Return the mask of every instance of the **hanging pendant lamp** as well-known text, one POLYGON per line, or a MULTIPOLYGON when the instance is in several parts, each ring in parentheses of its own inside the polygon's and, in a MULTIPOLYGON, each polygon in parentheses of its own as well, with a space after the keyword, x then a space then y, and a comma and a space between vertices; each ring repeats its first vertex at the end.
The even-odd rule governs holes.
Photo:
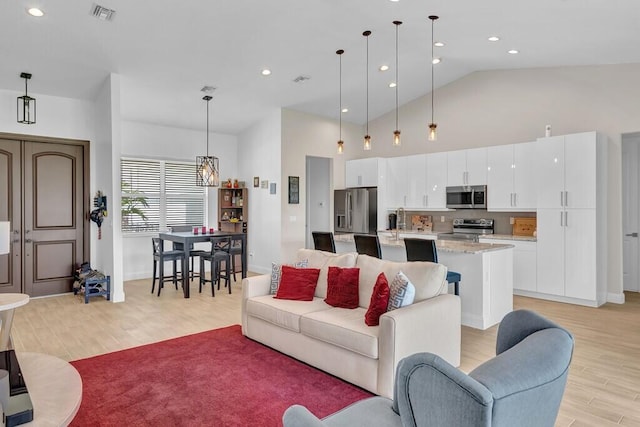
POLYGON ((367 151, 371 149, 371 137, 369 134, 369 36, 371 35, 371 31, 368 30, 363 32, 363 36, 367 37, 366 38, 366 130, 363 143, 363 149, 367 151))
POLYGON ((396 124, 395 129, 393 133, 393 146, 401 146, 400 132, 398 124, 398 117, 399 113, 398 108, 398 84, 399 86, 398 77, 398 29, 402 22, 403 21, 393 21, 393 23, 396 27, 396 34, 395 41, 396 55, 395 66, 396 70, 395 89, 396 111, 396 124))
POLYGON ((24 124, 36 124, 36 99, 32 97, 28 96, 28 82, 31 78, 32 74, 23 72, 20 75, 21 78, 25 79, 25 95, 21 96, 17 98, 17 122, 24 124))
POLYGON ((431 21, 431 121, 428 126, 429 127, 428 138, 429 141, 437 141, 437 125, 434 120, 434 59, 434 22, 440 17, 433 15, 429 16, 429 18, 431 21))
POLYGON ((345 51, 341 49, 336 51, 336 53, 339 57, 339 110, 338 108, 339 114, 339 139, 337 143, 337 154, 343 154, 344 148, 344 142, 342 139, 342 85, 341 81, 342 75, 342 55, 345 51))
POLYGON ((219 187, 219 159, 213 156, 209 156, 209 103, 212 98, 211 96, 204 96, 203 99, 207 104, 207 116, 206 139, 207 143, 206 148, 206 156, 196 156, 196 185, 206 187, 219 187))

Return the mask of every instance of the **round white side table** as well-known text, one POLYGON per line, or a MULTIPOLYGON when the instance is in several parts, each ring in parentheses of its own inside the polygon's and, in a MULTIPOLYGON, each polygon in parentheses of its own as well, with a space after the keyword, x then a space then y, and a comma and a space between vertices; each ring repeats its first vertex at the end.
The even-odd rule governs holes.
POLYGON ((25 305, 29 302, 29 297, 27 294, 15 293, 5 293, 0 295, 0 351, 4 351, 9 349, 9 344, 11 340, 11 330, 15 308, 25 305))

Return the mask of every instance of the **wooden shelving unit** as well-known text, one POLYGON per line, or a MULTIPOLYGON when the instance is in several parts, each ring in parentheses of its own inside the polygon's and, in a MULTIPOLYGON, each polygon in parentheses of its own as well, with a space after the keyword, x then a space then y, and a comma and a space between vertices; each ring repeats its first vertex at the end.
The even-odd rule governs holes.
POLYGON ((220 188, 218 191, 218 229, 222 231, 241 232, 247 233, 248 213, 248 192, 247 188, 220 188))

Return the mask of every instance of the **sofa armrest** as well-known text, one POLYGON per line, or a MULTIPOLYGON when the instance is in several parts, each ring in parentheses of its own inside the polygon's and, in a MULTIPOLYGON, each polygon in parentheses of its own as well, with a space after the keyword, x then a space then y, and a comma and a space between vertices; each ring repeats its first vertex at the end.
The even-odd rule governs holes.
POLYGON ((293 405, 284 412, 282 420, 284 427, 322 427, 326 425, 323 422, 312 414, 308 409, 300 405, 293 405))
POLYGON ((247 322, 246 305, 248 299, 257 296, 268 295, 270 291, 271 276, 267 274, 262 275, 247 277, 242 280, 242 289, 241 312, 242 331, 245 336, 246 334, 246 326, 247 322))
POLYGON ((380 318, 380 328, 378 336, 379 355, 378 378, 378 394, 392 399, 396 366, 403 358, 416 353, 427 352, 436 354, 454 366, 460 366, 461 332, 461 304, 459 296, 448 294, 442 294, 435 297, 412 304, 383 314, 380 318))

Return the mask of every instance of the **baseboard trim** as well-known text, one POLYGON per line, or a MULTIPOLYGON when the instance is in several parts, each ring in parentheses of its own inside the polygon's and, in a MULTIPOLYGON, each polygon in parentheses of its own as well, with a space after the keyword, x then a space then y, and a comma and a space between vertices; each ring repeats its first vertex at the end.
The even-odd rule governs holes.
POLYGON ((619 304, 624 304, 625 302, 625 297, 624 293, 608 293, 607 296, 607 302, 619 304))

